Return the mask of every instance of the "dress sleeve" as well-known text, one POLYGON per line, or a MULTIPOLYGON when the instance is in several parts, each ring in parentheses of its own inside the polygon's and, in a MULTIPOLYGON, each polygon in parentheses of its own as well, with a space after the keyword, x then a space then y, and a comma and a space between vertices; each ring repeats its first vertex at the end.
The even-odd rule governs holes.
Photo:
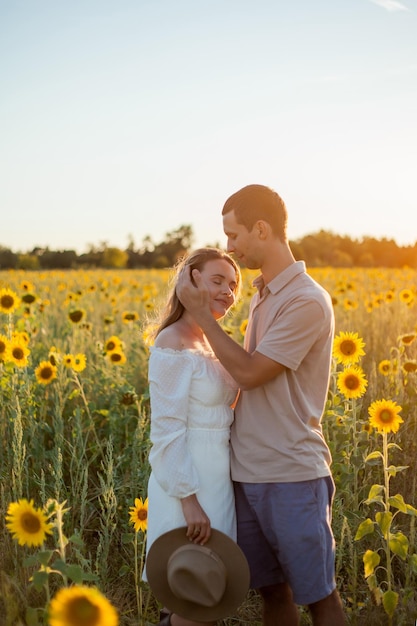
POLYGON ((193 371, 193 362, 191 356, 185 351, 176 352, 158 349, 151 352, 149 363, 149 383, 151 414, 151 438, 152 446, 149 457, 150 462, 154 476, 164 491, 173 497, 182 498, 197 492, 199 487, 198 476, 187 446, 187 424, 189 393, 193 371))

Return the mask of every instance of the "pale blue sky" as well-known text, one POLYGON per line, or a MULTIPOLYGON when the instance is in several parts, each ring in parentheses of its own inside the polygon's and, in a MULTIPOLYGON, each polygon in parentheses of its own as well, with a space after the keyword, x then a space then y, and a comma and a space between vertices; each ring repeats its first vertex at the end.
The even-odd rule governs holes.
POLYGON ((289 211, 289 235, 292 240, 321 229, 356 238, 366 236, 394 238, 401 246, 417 241, 417 0, 96 0, 0 0, 0 244, 18 252, 48 245, 53 249, 73 248, 80 252, 101 242, 125 248, 130 234, 138 246, 147 234, 159 243, 167 232, 190 223, 196 236, 196 245, 224 243, 220 211, 227 196, 248 183, 263 183, 276 189, 285 200, 289 211))

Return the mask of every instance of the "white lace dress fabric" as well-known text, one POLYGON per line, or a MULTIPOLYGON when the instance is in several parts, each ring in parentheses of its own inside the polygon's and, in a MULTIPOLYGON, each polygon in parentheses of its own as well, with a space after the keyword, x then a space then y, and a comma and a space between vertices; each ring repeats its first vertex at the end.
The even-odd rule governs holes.
POLYGON ((148 486, 149 507, 148 512, 147 551, 156 538, 171 529, 186 525, 179 499, 194 493, 210 519, 212 527, 218 529, 236 539, 236 523, 233 488, 230 475, 230 452, 229 448, 230 428, 233 418, 232 404, 237 392, 237 385, 213 354, 189 349, 180 351, 152 347, 149 362, 149 380, 151 411, 151 436, 152 446, 149 458, 152 470, 148 486))

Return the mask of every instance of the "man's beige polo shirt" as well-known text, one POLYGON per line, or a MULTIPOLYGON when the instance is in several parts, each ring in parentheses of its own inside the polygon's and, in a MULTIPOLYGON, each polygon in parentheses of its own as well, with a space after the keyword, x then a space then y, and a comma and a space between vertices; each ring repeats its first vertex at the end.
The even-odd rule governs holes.
MULTIPOLYGON (((331 455, 322 433, 321 420, 327 396, 334 331, 334 317, 330 295, 307 274, 304 262, 298 261, 290 266, 264 287, 262 298, 259 291, 252 299, 245 339, 245 349, 250 352, 257 351, 285 366, 285 371, 268 383, 255 389, 241 392, 235 411, 235 419, 231 433, 231 464, 233 480, 243 482, 295 482, 319 478, 330 474, 331 455)), ((263 285, 262 276, 253 281, 259 290, 263 285)))

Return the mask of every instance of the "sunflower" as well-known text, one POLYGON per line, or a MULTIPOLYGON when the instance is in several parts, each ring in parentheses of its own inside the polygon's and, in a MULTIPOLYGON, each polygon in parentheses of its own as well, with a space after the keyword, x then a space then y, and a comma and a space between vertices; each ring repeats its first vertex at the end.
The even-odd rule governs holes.
POLYGON ((409 360, 403 362, 402 367, 404 373, 412 373, 417 372, 417 361, 413 359, 409 359, 409 360))
POLYGON ((136 321, 139 319, 139 315, 136 312, 132 311, 126 311, 122 313, 122 322, 128 324, 136 321))
POLYGON ((246 333, 246 331, 248 323, 248 319, 244 319, 246 320, 243 320, 239 327, 240 333, 244 336, 246 333))
POLYGON ((35 370, 35 374, 38 382, 40 384, 46 385, 52 382, 56 378, 57 374, 57 367, 49 361, 42 361, 35 370))
POLYGON ((7 355, 7 360, 13 363, 19 367, 25 367, 28 362, 28 358, 30 351, 22 340, 17 340, 12 338, 9 343, 7 355))
POLYGON ((4 361, 6 360, 8 351, 9 341, 6 336, 2 335, 0 335, 0 361, 4 361))
POLYGON ((403 408, 394 401, 384 399, 375 401, 369 406, 368 411, 370 417, 369 421, 371 425, 381 433, 397 432, 401 423, 403 423, 403 419, 398 414, 403 408))
POLYGON ((404 303, 409 305, 413 303, 414 298, 414 294, 412 290, 407 288, 402 290, 399 293, 399 297, 400 301, 404 303))
POLYGON ((387 376, 391 373, 393 372, 393 365, 391 361, 387 359, 383 359, 378 365, 378 370, 382 375, 387 376))
POLYGON ((337 362, 346 365, 358 362, 361 356, 365 354, 363 349, 365 345, 361 338, 359 338, 358 333, 348 332, 341 331, 335 338, 333 344, 333 356, 336 358, 337 362))
POLYGON ((367 385, 368 384, 363 371, 359 366, 349 366, 339 373, 337 379, 337 386, 340 392, 348 399, 353 399, 361 397, 365 393, 367 385))
POLYGON ((8 288, 0 289, 0 311, 4 313, 11 313, 19 306, 20 302, 19 298, 15 292, 8 288))
POLYGON ((414 341, 416 339, 417 335, 416 333, 408 333, 402 335, 398 337, 398 343, 406 346, 411 345, 414 341))
POLYGON ((130 521, 134 526, 135 531, 138 532, 139 530, 143 531, 147 531, 148 507, 148 497, 143 502, 142 498, 135 498, 135 506, 130 507, 130 521))
POLYGON ((32 292, 34 289, 34 285, 29 281, 25 280, 23 281, 22 281, 20 286, 23 291, 28 292, 32 292))
POLYGON ((14 539, 17 539, 20 545, 39 546, 43 544, 47 534, 51 534, 52 524, 47 522, 47 518, 42 510, 34 507, 33 500, 22 499, 17 502, 14 502, 9 505, 6 517, 6 526, 11 533, 14 539))
POLYGON ((74 362, 74 355, 70 353, 68 353, 64 355, 63 360, 64 365, 68 368, 73 368, 74 362))
POLYGON ((72 369, 76 372, 82 372, 86 367, 86 359, 87 361, 85 354, 81 353, 77 353, 73 358, 73 362, 72 369))
POLYGON ((123 351, 119 348, 110 352, 107 354, 107 358, 112 364, 117 365, 122 365, 126 363, 126 357, 123 351))
POLYGON ((112 336, 104 342, 104 350, 107 354, 116 350, 120 350, 122 347, 122 341, 116 336, 114 335, 112 336))
POLYGON ((364 302, 365 309, 367 313, 371 313, 373 310, 374 306, 372 300, 368 299, 367 298, 364 302))
POLYGON ((49 626, 117 626, 119 622, 117 611, 110 602, 98 589, 79 585, 61 588, 56 594, 50 603, 48 611, 48 622, 49 626))
POLYGON ((84 309, 78 308, 80 309, 71 309, 68 314, 69 320, 74 324, 78 324, 84 319, 86 315, 86 311, 84 309))
POLYGON ((36 301, 37 297, 34 293, 28 292, 26 293, 25 293, 21 296, 21 300, 26 304, 32 304, 36 301))
POLYGON ((61 363, 62 358, 60 354, 59 355, 59 350, 54 346, 52 346, 50 350, 48 355, 49 361, 53 366, 57 366, 60 361, 61 363))
POLYGON ((149 324, 143 331, 142 335, 142 339, 145 345, 145 346, 150 347, 149 346, 153 345, 154 341, 155 333, 157 328, 157 324, 149 324))
POLYGON ((343 302, 343 306, 346 311, 356 310, 358 307, 358 302, 349 298, 345 298, 343 302))
POLYGON ((14 331, 12 334, 12 339, 15 339, 20 341, 27 345, 29 344, 30 338, 27 332, 25 331, 14 331))

